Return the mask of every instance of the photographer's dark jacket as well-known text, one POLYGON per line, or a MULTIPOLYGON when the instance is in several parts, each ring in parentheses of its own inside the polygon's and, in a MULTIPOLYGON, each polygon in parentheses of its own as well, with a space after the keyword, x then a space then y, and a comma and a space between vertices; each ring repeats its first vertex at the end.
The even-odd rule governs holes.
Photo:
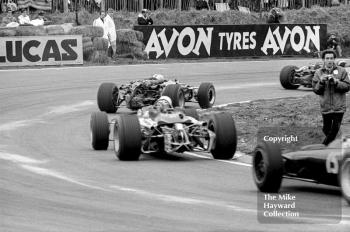
POLYGON ((322 114, 333 113, 344 113, 346 110, 346 94, 350 89, 350 82, 348 74, 344 68, 335 66, 332 70, 328 70, 324 67, 317 70, 314 75, 312 82, 313 90, 316 94, 320 96, 320 102, 321 110, 322 114), (333 82, 328 80, 323 83, 321 81, 321 77, 324 75, 329 75, 333 73, 333 77, 339 80, 337 84, 333 82))
POLYGON ((144 15, 140 14, 138 16, 137 22, 138 20, 138 25, 153 25, 153 21, 152 18, 148 17, 144 17, 144 15))

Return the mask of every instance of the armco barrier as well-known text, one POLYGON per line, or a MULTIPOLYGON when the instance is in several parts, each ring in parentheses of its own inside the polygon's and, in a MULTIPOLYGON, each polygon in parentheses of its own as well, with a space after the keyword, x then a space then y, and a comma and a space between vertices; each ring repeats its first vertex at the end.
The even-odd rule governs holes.
POLYGON ((51 36, 27 36, 5 37, 0 37, 0 66, 15 66, 38 65, 54 65, 77 64, 83 64, 82 43, 82 35, 53 35, 51 36))
POLYGON ((145 51, 151 59, 178 58, 197 58, 220 57, 247 57, 280 56, 284 55, 293 56, 302 56, 314 53, 323 50, 326 46, 327 24, 258 24, 256 25, 202 25, 180 26, 135 26, 134 29, 143 32, 144 36, 145 51))

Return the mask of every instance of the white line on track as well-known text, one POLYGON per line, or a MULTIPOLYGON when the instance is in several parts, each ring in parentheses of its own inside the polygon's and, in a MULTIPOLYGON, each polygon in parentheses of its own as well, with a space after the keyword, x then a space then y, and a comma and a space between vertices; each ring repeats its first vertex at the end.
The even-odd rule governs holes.
POLYGON ((280 86, 280 84, 276 82, 267 82, 263 83, 251 83, 241 84, 237 84, 230 86, 221 86, 215 87, 215 90, 219 91, 220 90, 240 89, 254 87, 271 86, 280 86))
POLYGON ((236 206, 229 203, 218 201, 204 200, 193 198, 187 197, 183 197, 171 195, 155 193, 139 189, 122 187, 124 186, 111 185, 110 188, 116 189, 120 191, 128 192, 145 197, 158 200, 164 201, 164 202, 188 204, 195 205, 202 205, 213 206, 223 208, 227 208, 225 209, 243 212, 256 213, 256 209, 249 209, 236 206))
POLYGON ((82 102, 70 105, 61 105, 63 106, 52 107, 50 111, 46 114, 54 114, 58 115, 63 114, 70 113, 83 110, 95 104, 95 102, 93 101, 84 101, 82 102))
POLYGON ((106 189, 96 186, 88 184, 81 182, 69 177, 65 176, 65 175, 55 171, 44 168, 32 166, 30 165, 22 164, 21 167, 29 171, 40 175, 53 177, 59 179, 75 184, 86 187, 99 190, 106 191, 107 191, 106 189))
MULTIPOLYGON (((214 159, 210 157, 190 152, 186 152, 186 154, 196 157, 202 158, 205 159, 215 160, 215 161, 227 163, 232 164, 243 166, 250 167, 252 167, 252 165, 250 164, 240 162, 232 160, 226 160, 214 159)), ((236 158, 238 158, 237 156, 236 158)))
POLYGON ((35 123, 41 122, 41 121, 37 119, 33 119, 31 120, 22 120, 10 122, 0 125, 0 131, 8 131, 17 129, 23 127, 29 126, 35 123))
POLYGON ((13 154, 5 152, 0 151, 0 159, 10 161, 16 163, 34 164, 40 164, 48 162, 46 161, 42 161, 31 158, 24 156, 16 154, 13 154))
POLYGON ((42 114, 30 120, 20 120, 16 121, 8 122, 4 124, 0 125, 0 132, 3 131, 8 131, 17 129, 23 127, 27 127, 37 123, 44 123, 45 121, 45 117, 59 115, 75 112, 84 110, 95 104, 95 102, 93 101, 85 101, 74 104, 68 105, 63 105, 49 108, 48 112, 42 114))

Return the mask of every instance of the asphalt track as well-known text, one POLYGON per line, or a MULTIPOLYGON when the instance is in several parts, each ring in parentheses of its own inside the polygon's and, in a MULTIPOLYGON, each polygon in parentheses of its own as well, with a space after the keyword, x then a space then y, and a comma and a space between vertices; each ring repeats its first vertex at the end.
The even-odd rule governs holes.
POLYGON ((299 60, 286 60, 282 61, 269 61, 171 64, 122 66, 114 67, 88 67, 9 70, 0 70, 0 231, 44 231, 247 231, 350 231, 350 209, 342 199, 338 188, 287 180, 283 182, 282 192, 296 194, 297 198, 296 203, 302 206, 308 216, 322 214, 316 217, 286 218, 280 221, 286 224, 265 224, 256 217, 262 211, 257 209, 257 191, 252 179, 249 159, 238 158, 227 162, 212 160, 209 154, 189 154, 160 159, 155 157, 142 155, 139 162, 121 162, 116 159, 111 148, 106 151, 93 151, 90 145, 89 124, 90 113, 97 110, 96 101, 96 92, 100 83, 105 82, 124 83, 132 79, 140 79, 158 72, 176 78, 186 83, 193 84, 208 81, 214 82, 217 92, 217 104, 223 104, 265 98, 275 98, 313 94, 308 88, 289 92, 281 88, 278 79, 279 70, 286 64, 302 65, 311 61, 299 60), (339 206, 334 210, 326 210, 334 206, 339 206))

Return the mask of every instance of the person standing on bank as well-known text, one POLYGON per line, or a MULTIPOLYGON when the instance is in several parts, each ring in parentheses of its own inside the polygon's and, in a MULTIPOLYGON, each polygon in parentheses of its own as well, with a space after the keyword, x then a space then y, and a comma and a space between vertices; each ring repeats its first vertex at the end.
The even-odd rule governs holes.
POLYGON ((93 21, 93 26, 95 26, 102 27, 104 32, 103 34, 103 38, 107 39, 108 40, 109 40, 108 33, 109 31, 107 25, 106 14, 104 10, 101 10, 100 12, 100 16, 96 19, 93 21))
POLYGON ((142 13, 138 15, 138 20, 137 18, 138 24, 139 25, 153 25, 153 21, 151 17, 149 16, 151 16, 150 12, 146 9, 144 9, 140 12, 142 13))
POLYGON ((335 64, 336 53, 332 50, 325 50, 322 54, 322 59, 324 63, 323 67, 317 70, 314 75, 312 82, 313 90, 317 95, 319 95, 321 111, 323 119, 323 131, 326 137, 323 142, 324 145, 328 145, 330 143, 335 139, 340 128, 343 116, 346 110, 346 92, 348 92, 350 88, 350 82, 348 74, 345 69, 335 64))
POLYGON ((108 54, 112 57, 116 54, 116 40, 117 38, 116 33, 116 29, 113 17, 114 10, 111 8, 109 8, 107 12, 107 14, 105 18, 106 22, 106 27, 108 28, 108 32, 107 34, 109 42, 109 48, 110 46, 112 50, 112 54, 108 54))

